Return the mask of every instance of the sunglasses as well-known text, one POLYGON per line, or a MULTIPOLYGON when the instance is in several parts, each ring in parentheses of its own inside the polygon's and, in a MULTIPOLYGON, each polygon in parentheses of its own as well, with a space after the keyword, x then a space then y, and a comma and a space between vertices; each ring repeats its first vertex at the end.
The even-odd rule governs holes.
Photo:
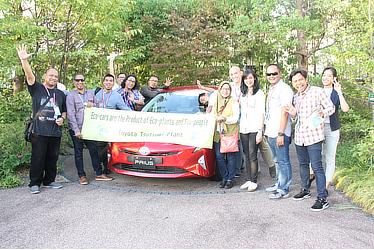
POLYGON ((84 79, 73 79, 77 82, 84 82, 86 80, 84 79))
POLYGON ((279 74, 278 72, 275 72, 271 73, 266 73, 266 76, 275 76, 279 74))

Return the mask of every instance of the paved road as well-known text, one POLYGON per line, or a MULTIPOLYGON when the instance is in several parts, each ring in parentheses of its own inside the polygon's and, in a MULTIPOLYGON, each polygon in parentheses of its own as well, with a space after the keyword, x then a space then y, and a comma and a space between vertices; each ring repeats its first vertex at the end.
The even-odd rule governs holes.
MULTIPOLYGON (((0 191, 0 248, 7 248, 374 248, 374 218, 364 213, 339 191, 330 190, 330 208, 322 212, 313 212, 308 209, 314 203, 314 198, 298 202, 288 199, 276 201, 269 200, 264 189, 271 181, 266 168, 262 167, 259 181, 260 185, 257 192, 251 193, 240 191, 237 186, 230 190, 218 189, 218 183, 199 178, 178 180, 146 179, 115 175, 114 182, 100 182, 92 181, 87 187, 78 184, 72 156, 63 159, 65 168, 58 180, 66 183, 62 190, 43 189, 39 195, 31 195, 26 186, 0 191)), ((291 188, 291 195, 299 191, 299 180, 293 145, 291 155, 294 171, 294 184, 291 188)), ((89 164, 85 165, 91 181, 94 173, 89 164)), ((311 190, 315 199, 315 187, 311 190)))

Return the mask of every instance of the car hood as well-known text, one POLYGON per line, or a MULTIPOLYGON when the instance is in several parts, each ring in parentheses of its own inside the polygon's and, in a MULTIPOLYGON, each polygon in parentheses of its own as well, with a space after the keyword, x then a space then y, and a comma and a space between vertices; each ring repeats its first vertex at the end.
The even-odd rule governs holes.
POLYGON ((177 144, 168 143, 148 142, 116 142, 115 145, 119 148, 125 149, 129 151, 136 152, 138 152, 141 147, 148 147, 151 152, 156 152, 154 151, 160 152, 164 152, 177 151, 189 149, 193 149, 196 147, 177 144))

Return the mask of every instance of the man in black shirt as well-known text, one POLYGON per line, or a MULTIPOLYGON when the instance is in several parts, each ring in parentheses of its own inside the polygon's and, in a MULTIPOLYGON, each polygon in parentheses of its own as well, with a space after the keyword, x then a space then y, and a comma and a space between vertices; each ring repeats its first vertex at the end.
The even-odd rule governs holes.
POLYGON ((153 75, 149 77, 148 81, 148 85, 141 88, 140 92, 143 96, 145 98, 144 102, 147 103, 154 97, 158 94, 160 93, 161 89, 165 89, 170 87, 171 83, 173 82, 170 78, 166 78, 166 80, 163 87, 159 87, 158 84, 159 79, 158 76, 154 75, 153 75))
POLYGON ((28 90, 32 98, 32 107, 34 122, 34 132, 31 140, 32 146, 32 150, 30 172, 30 192, 34 194, 39 193, 41 184, 45 187, 49 188, 58 189, 62 188, 61 184, 55 182, 57 168, 56 164, 58 159, 62 133, 61 128, 66 117, 66 111, 65 94, 56 88, 58 80, 58 73, 56 69, 51 68, 46 71, 43 84, 37 82, 27 59, 32 55, 27 53, 25 46, 20 46, 17 50, 20 61, 25 74, 28 90))

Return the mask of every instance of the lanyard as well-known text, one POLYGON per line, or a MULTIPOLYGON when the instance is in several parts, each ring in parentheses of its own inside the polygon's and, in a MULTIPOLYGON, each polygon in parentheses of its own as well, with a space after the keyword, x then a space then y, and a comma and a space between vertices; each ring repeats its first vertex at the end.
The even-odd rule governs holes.
POLYGON ((107 105, 112 93, 112 89, 110 93, 110 94, 105 101, 104 91, 103 89, 102 94, 102 98, 103 108, 106 108, 107 105))
MULTIPOLYGON (((56 105, 56 95, 54 90, 53 97, 53 105, 56 105)), ((49 98, 51 96, 49 91, 47 87, 43 84, 44 87, 48 95, 49 98)))
POLYGON ((87 102, 86 97, 86 91, 84 91, 83 94, 82 94, 78 92, 78 95, 82 103, 82 104, 86 104, 84 103, 87 102), (83 95, 83 100, 82 98, 83 95))

